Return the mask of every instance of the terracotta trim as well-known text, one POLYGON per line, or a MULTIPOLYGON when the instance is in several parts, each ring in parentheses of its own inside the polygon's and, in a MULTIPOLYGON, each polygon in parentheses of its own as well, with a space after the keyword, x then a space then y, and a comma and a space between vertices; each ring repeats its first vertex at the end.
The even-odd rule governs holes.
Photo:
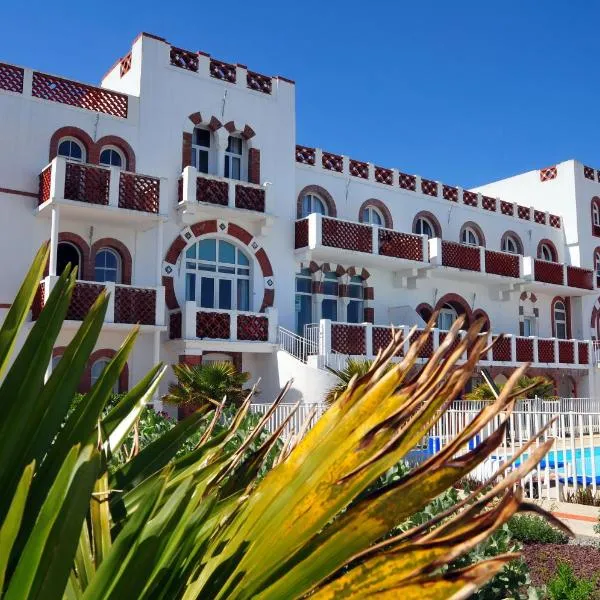
POLYGON ((411 231, 415 233, 417 222, 419 218, 426 218, 432 225, 434 229, 435 237, 442 238, 442 228, 440 223, 437 217, 432 213, 428 211, 419 211, 415 216, 413 220, 411 231))
POLYGON ((363 210, 369 207, 373 207, 379 210, 383 217, 384 221, 383 226, 389 229, 393 229, 393 219, 390 211, 383 201, 375 198, 371 198, 364 201, 360 207, 358 215, 358 221, 362 223, 362 214, 363 210))
POLYGON ((537 258, 541 259, 541 249, 542 245, 547 245, 550 250, 552 257, 552 262, 558 262, 558 254, 557 249, 554 243, 548 239, 544 238, 539 241, 537 248, 536 254, 537 258))
POLYGON ((302 201, 305 195, 309 194, 313 194, 319 197, 326 205, 328 214, 325 216, 337 217, 337 211, 334 199, 326 189, 318 185, 308 185, 301 190, 297 197, 297 219, 301 218, 302 212, 302 201))
POLYGON ((30 192, 8 188, 6 188, 0 187, 0 193, 3 193, 17 195, 21 195, 27 197, 38 198, 39 194, 36 192, 30 192))
POLYGON ((503 244, 505 239, 510 236, 517 242, 517 248, 519 255, 524 255, 524 247, 522 241, 520 237, 517 233, 512 230, 506 230, 501 237, 500 246, 500 250, 502 250, 503 244))
POLYGON ((106 237, 107 238, 102 238, 93 243, 90 252, 90 271, 94 271, 95 276, 95 261, 97 252, 103 248, 109 248, 117 252, 121 259, 121 281, 117 283, 131 285, 132 279, 132 257, 126 245, 118 239, 106 237))
POLYGON ((476 222, 472 221, 466 221, 462 226, 460 230, 459 237, 459 241, 463 244, 462 239, 463 231, 468 227, 474 230, 477 235, 479 239, 479 245, 485 247, 486 247, 486 240, 485 235, 482 229, 476 222))

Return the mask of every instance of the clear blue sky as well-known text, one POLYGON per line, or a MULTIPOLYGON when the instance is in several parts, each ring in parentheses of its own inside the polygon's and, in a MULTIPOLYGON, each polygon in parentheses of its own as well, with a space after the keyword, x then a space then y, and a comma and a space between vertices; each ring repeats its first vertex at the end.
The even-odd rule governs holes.
POLYGON ((159 2, 132 0, 118 3, 29 1, 25 4, 5 1, 0 20, 0 59, 96 84, 116 58, 125 54, 137 32, 146 31, 165 37, 171 43, 190 50, 203 50, 222 60, 242 63, 262 73, 284 75, 297 81, 297 142, 459 185, 470 186, 573 158, 600 168, 600 112, 598 108, 600 4, 588 0, 502 1, 309 1, 181 1, 159 2))

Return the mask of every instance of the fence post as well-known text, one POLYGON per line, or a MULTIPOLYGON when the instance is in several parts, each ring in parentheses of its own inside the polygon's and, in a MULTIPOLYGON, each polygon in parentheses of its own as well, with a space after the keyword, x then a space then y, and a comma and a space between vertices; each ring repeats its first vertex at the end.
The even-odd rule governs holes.
POLYGON ((365 328, 365 354, 368 358, 373 356, 373 327, 372 323, 366 322, 362 324, 365 328))
POLYGON ((331 320, 327 319, 321 319, 319 322, 319 355, 326 356, 331 353, 332 347, 332 327, 331 320))

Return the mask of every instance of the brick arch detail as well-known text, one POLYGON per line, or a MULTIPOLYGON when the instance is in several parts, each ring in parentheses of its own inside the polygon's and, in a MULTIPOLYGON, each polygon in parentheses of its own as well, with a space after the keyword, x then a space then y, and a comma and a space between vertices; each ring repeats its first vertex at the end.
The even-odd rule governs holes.
POLYGON ((459 237, 459 241, 462 242, 463 231, 468 227, 474 230, 479 239, 479 245, 485 247, 486 247, 486 240, 485 235, 482 229, 478 224, 473 221, 466 221, 462 226, 460 230, 459 237))
POLYGON ((427 303, 421 303, 415 308, 415 312, 427 323, 429 322, 431 318, 433 313, 433 309, 431 305, 427 303))
MULTIPOLYGON (((90 248, 86 241, 80 236, 71 232, 60 232, 58 236, 58 242, 68 242, 77 247, 80 253, 82 261, 81 268, 77 275, 77 279, 85 280, 89 280, 91 276, 90 271, 90 248)), ((48 263, 45 269, 45 275, 48 275, 48 263)))
POLYGON ((434 214, 429 211, 419 211, 415 216, 413 220, 411 232, 415 232, 417 222, 419 218, 426 218, 430 222, 434 229, 435 237, 442 238, 442 228, 440 223, 438 219, 434 214))
POLYGON ((369 207, 373 207, 379 210, 383 217, 384 221, 384 227, 389 229, 393 229, 393 219, 390 211, 383 201, 375 198, 371 198, 364 201, 360 207, 358 215, 358 221, 362 222, 361 216, 364 209, 369 207))
POLYGON ((297 218, 301 218, 302 212, 302 201, 305 195, 310 194, 317 195, 320 199, 324 201, 327 207, 328 216, 333 217, 337 217, 337 210, 334 199, 326 189, 318 185, 308 185, 303 188, 298 195, 297 200, 297 218))
POLYGON ((67 126, 57 129, 51 136, 49 148, 49 161, 51 161, 57 156, 59 141, 65 137, 73 137, 80 141, 83 145, 86 152, 86 161, 90 162, 90 158, 93 157, 95 144, 89 134, 80 128, 72 126, 67 126))
POLYGON ((117 252, 121 259, 121 283, 128 285, 131 285, 132 279, 132 257, 126 245, 119 240, 114 238, 106 237, 107 238, 102 238, 93 243, 90 252, 90 271, 94 270, 96 255, 101 248, 110 248, 117 252))
MULTIPOLYGON (((186 241, 179 233, 171 244, 165 256, 166 267, 164 266, 162 281, 165 288, 165 298, 167 306, 171 311, 180 308, 175 293, 173 278, 173 268, 182 252, 191 240, 191 238, 186 241), (166 268, 171 269, 167 273, 166 268)), ((228 222, 226 230, 222 232, 248 247, 249 256, 254 256, 260 267, 264 278, 273 280, 274 276, 272 265, 266 251, 261 247, 255 250, 252 246, 254 238, 248 231, 236 224, 228 222)), ((195 223, 190 228, 196 240, 206 235, 217 233, 217 220, 208 220, 195 223)), ((259 313, 274 305, 274 298, 275 292, 274 287, 265 287, 259 313)))
POLYGON ((118 136, 112 135, 107 135, 99 139, 94 146, 95 160, 91 160, 90 162, 95 163, 99 162, 102 149, 107 146, 114 146, 123 152, 126 162, 125 168, 127 171, 134 172, 136 171, 136 160, 134 151, 130 144, 125 140, 118 136))
POLYGON ((590 220, 592 227, 592 235, 599 237, 600 235, 600 226, 594 226, 593 213, 594 206, 598 206, 597 207, 600 214, 600 197, 594 196, 590 203, 590 220))
POLYGON ((566 297, 559 296, 555 296, 552 300, 550 306, 551 324, 552 336, 555 337, 555 305, 557 302, 561 302, 565 305, 566 319, 567 339, 571 339, 571 319, 570 298, 566 297))
POLYGON ((537 246, 536 254, 537 258, 541 258, 541 249, 542 245, 547 245, 552 255, 552 262, 558 262, 558 252, 556 247, 554 243, 550 240, 546 238, 542 238, 539 242, 537 246))
MULTIPOLYGON (((116 352, 115 350, 107 348, 95 350, 89 357, 80 386, 81 391, 86 392, 90 390, 91 386, 91 370, 94 363, 102 358, 111 359, 115 356, 116 352)), ((129 390, 129 370, 128 365, 126 362, 119 376, 118 385, 118 390, 120 394, 129 390)))
POLYGON ((524 247, 521 239, 519 235, 515 231, 511 230, 506 230, 501 237, 500 245, 500 249, 502 249, 504 241, 507 237, 513 238, 517 243, 517 249, 519 254, 522 255, 524 254, 524 247))
POLYGON ((479 308, 472 312, 472 317, 473 321, 478 320, 476 319, 482 318, 485 320, 484 324, 482 328, 482 332, 489 332, 491 329, 491 322, 489 317, 487 313, 483 309, 479 308))
POLYGON ((440 310, 446 303, 452 306, 457 310, 458 314, 465 314, 466 319, 464 325, 465 329, 469 327, 473 319, 473 313, 467 301, 459 295, 455 293, 448 293, 441 297, 437 302, 434 310, 440 310))

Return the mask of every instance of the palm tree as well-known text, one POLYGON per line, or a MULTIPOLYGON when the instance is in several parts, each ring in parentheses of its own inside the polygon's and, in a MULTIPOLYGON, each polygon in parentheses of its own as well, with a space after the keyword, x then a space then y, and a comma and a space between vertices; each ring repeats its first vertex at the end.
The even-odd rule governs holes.
MULTIPOLYGON (((555 397, 554 384, 548 378, 542 377, 533 377, 523 376, 518 379, 513 392, 518 393, 520 389, 525 391, 520 395, 516 394, 518 399, 531 399, 536 398, 549 399, 555 397)), ((495 399, 495 395, 489 385, 485 381, 475 387, 473 390, 465 395, 466 400, 486 401, 495 399)), ((501 384, 498 387, 501 391, 506 384, 501 384)))
POLYGON ((204 406, 219 405, 226 398, 228 404, 240 405, 249 392, 245 385, 250 377, 249 373, 238 371, 231 362, 213 362, 192 366, 183 363, 172 366, 178 382, 170 384, 168 393, 164 396, 163 400, 181 407, 184 413, 204 406))
MULTIPOLYGON (((338 370, 328 367, 329 371, 338 377, 340 381, 328 391, 323 402, 329 406, 346 390, 353 377, 361 378, 369 372, 374 363, 374 360, 349 358, 344 369, 338 370)), ((386 373, 393 366, 390 362, 386 368, 386 373)))

